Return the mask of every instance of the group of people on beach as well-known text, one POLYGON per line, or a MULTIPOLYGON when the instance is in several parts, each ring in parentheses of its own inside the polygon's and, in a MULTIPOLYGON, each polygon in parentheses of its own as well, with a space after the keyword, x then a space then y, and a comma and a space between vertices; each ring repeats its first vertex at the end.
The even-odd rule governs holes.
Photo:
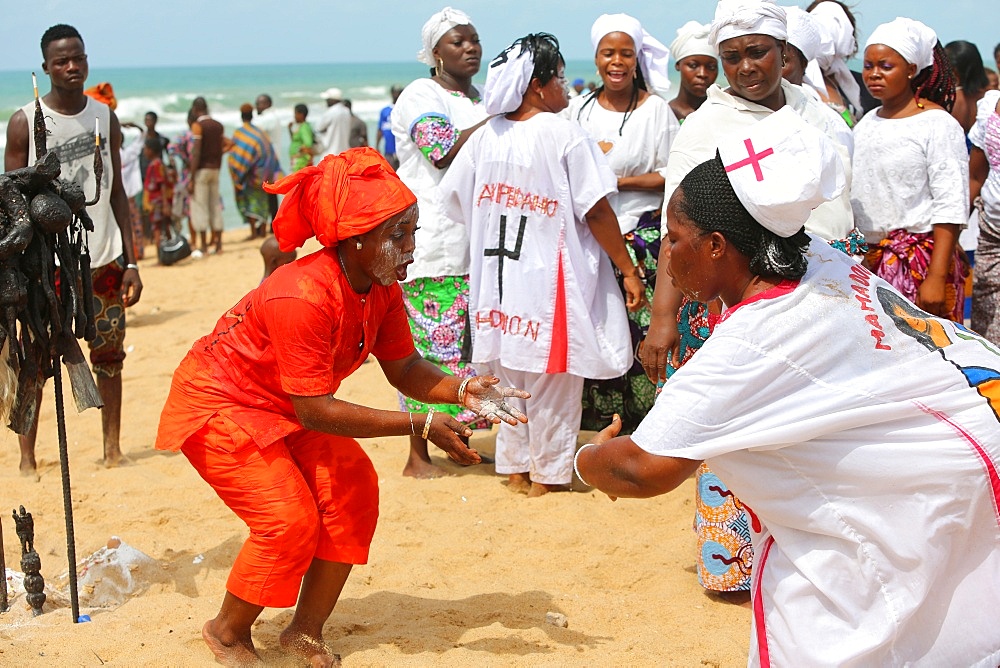
MULTIPOLYGON (((484 461, 469 439, 477 428, 498 428, 494 464, 510 489, 535 497, 569 487, 575 477, 614 498, 662 495, 695 476, 698 579, 710 591, 752 596, 751 664, 998 665, 1000 633, 990 606, 1000 593, 1000 342, 996 302, 1000 230, 1000 98, 965 41, 942 46, 931 27, 903 17, 876 27, 860 50, 855 16, 838 0, 818 0, 803 10, 764 0, 719 0, 711 23, 684 23, 668 47, 630 15, 605 13, 592 24, 591 39, 600 85, 571 100, 558 40, 548 33, 525 34, 489 61, 484 89, 474 84, 484 55, 471 17, 447 6, 423 25, 419 56, 431 75, 403 87, 388 117, 398 169, 372 148, 348 148, 261 186, 282 199, 271 222, 278 251, 290 254, 314 236, 322 249, 278 267, 196 342, 175 372, 155 447, 181 452, 251 530, 231 572, 220 613, 203 627, 204 640, 220 662, 235 666, 258 660, 250 630, 264 607, 297 607, 280 644, 317 666, 338 664, 322 633, 354 565, 366 563, 378 516, 378 480, 357 438, 409 436, 406 476, 438 476, 428 442, 464 466, 484 461), (337 388, 372 355, 400 396, 400 411, 374 409, 337 399, 337 388), (958 241, 972 214, 979 228, 971 330, 963 325, 969 258, 958 241), (670 62, 680 74, 680 91, 668 101, 670 62), (864 66, 859 75, 846 64, 857 52, 864 66), (580 428, 598 433, 578 449, 580 428)), ((61 74, 85 57, 80 36, 60 33, 41 44, 53 90, 44 100, 58 126, 91 112, 107 120, 114 153, 117 119, 81 98, 82 77, 61 74)), ((135 301, 140 288, 125 223, 112 232, 126 277, 119 298, 135 301)), ((16 113, 8 129, 7 169, 26 164, 30 139, 16 113)))

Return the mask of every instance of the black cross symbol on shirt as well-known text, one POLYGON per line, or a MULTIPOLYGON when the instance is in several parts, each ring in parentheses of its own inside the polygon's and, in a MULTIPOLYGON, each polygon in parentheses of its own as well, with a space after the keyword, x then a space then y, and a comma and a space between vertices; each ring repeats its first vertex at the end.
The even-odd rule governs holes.
POLYGON ((501 215, 498 242, 498 248, 484 249, 484 257, 494 256, 498 257, 498 281, 499 297, 501 304, 503 297, 503 277, 504 259, 509 258, 515 261, 519 260, 520 254, 527 218, 523 215, 520 216, 519 226, 515 246, 513 250, 507 249, 505 245, 506 239, 506 233, 507 219, 506 215, 501 215))

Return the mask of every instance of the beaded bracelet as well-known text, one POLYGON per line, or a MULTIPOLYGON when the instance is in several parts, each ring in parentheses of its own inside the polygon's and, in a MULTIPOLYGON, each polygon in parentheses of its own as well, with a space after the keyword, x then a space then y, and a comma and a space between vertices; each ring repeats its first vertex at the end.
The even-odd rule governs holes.
POLYGON ((574 457, 573 467, 576 475, 585 486, 592 487, 583 477, 580 473, 578 466, 578 460, 581 453, 588 447, 597 445, 593 443, 587 443, 580 447, 576 453, 574 457))
POLYGON ((465 403, 466 388, 471 378, 465 378, 459 386, 458 391, 458 405, 464 405, 465 403))
POLYGON ((421 435, 423 439, 427 439, 433 416, 435 412, 435 408, 430 408, 421 435))

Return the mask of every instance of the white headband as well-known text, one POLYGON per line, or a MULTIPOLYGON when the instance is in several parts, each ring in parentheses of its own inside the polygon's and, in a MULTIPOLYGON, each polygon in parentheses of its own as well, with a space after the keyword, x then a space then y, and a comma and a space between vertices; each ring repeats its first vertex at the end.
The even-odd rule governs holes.
POLYGON ((708 38, 709 42, 717 51, 720 43, 729 39, 754 34, 769 35, 778 40, 787 40, 786 18, 784 10, 775 4, 773 0, 719 0, 708 38))
POLYGON ((845 171, 834 144, 821 132, 804 121, 791 107, 785 106, 743 130, 729 135, 719 143, 718 154, 737 197, 754 219, 767 229, 784 238, 789 238, 802 228, 814 208, 839 196, 846 187, 845 171))
POLYGON ((703 25, 695 21, 689 21, 677 30, 677 36, 670 46, 671 53, 675 62, 679 62, 688 57, 698 55, 716 57, 716 49, 709 44, 708 39, 710 24, 703 25))
POLYGON ((812 15, 797 6, 786 6, 787 34, 787 42, 799 50, 808 62, 814 60, 820 52, 822 44, 822 38, 818 24, 812 15))
POLYGON ((445 8, 431 16, 422 28, 421 35, 423 48, 417 54, 418 60, 432 67, 438 65, 433 55, 433 50, 439 41, 448 31, 457 26, 473 24, 471 18, 463 12, 449 7, 445 8))
POLYGON ((934 61, 933 53, 938 40, 935 32, 923 23, 909 18, 898 17, 891 22, 882 24, 873 31, 866 44, 865 49, 874 44, 882 44, 891 48, 899 53, 908 63, 917 65, 919 71, 931 66, 934 61))
POLYGON ((614 32, 621 32, 631 37, 637 52, 639 67, 648 86, 661 95, 668 93, 671 86, 668 73, 669 51, 664 45, 645 31, 638 20, 626 14, 604 14, 599 17, 592 26, 591 33, 592 46, 596 54, 599 43, 604 36, 614 32))
POLYGON ((526 46, 511 45, 489 64, 483 96, 484 107, 488 115, 495 115, 512 112, 519 107, 529 86, 534 68, 534 60, 526 46), (521 52, 514 55, 519 47, 521 52))
POLYGON ((844 10, 836 1, 822 1, 810 13, 817 23, 822 40, 815 58, 808 66, 805 78, 808 83, 825 95, 827 87, 822 76, 826 75, 832 77, 851 105, 856 110, 861 111, 860 94, 860 86, 847 65, 847 59, 853 56, 857 49, 853 26, 844 10))

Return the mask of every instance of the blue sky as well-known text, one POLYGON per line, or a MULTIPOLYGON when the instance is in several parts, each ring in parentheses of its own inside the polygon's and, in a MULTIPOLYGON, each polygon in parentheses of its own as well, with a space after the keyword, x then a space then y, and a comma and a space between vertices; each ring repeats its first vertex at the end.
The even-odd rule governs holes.
MULTIPOLYGON (((37 68, 41 60, 38 40, 46 28, 55 23, 71 23, 83 33, 92 66, 109 67, 281 63, 396 62, 412 60, 420 45, 420 26, 444 3, 421 0, 356 1, 282 0, 232 2, 223 0, 169 0, 165 2, 110 0, 86 3, 79 0, 39 0, 5 3, 1 70, 37 68)), ((483 41, 486 58, 496 54, 515 38, 528 32, 549 31, 559 38, 567 59, 590 58, 589 27, 601 13, 626 12, 640 19, 648 31, 665 43, 670 43, 678 26, 691 19, 708 22, 716 4, 710 0, 577 0, 573 2, 487 0, 454 0, 454 5, 471 15, 483 41)), ((863 41, 875 26, 900 14, 923 21, 936 30, 942 43, 964 38, 977 44, 986 61, 992 61, 992 49, 1000 39, 1000 23, 985 10, 997 0, 850 0, 858 17, 863 41)))

